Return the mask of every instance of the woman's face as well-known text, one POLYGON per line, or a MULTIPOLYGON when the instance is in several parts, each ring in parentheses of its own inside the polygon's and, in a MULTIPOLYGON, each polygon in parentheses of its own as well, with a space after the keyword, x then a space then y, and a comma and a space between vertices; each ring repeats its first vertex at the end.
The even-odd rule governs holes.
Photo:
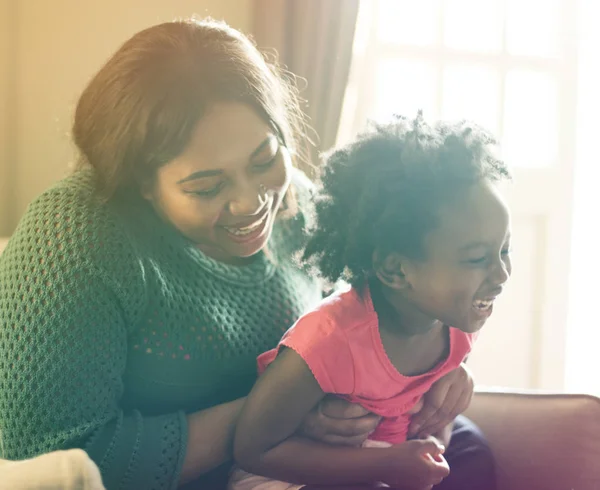
POLYGON ((158 169, 154 180, 142 185, 142 195, 151 203, 158 214, 196 244, 207 255, 219 261, 235 264, 242 264, 265 247, 270 236, 276 215, 290 183, 291 158, 287 150, 279 141, 273 129, 250 106, 237 102, 220 102, 214 104, 193 130, 191 139, 183 153, 158 169))

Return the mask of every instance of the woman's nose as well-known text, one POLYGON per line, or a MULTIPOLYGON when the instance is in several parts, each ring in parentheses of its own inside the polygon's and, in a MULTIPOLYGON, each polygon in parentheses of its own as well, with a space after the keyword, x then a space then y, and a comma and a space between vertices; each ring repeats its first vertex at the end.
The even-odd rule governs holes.
POLYGON ((231 214, 237 216, 252 216, 258 214, 262 209, 265 203, 264 195, 260 191, 258 187, 247 186, 249 187, 240 190, 234 198, 230 201, 229 208, 231 214))

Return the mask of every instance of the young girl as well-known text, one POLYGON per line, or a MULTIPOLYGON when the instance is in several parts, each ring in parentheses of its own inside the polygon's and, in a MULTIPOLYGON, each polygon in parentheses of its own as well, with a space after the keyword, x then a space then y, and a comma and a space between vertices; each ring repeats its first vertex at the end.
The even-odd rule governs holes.
POLYGON ((509 175, 506 165, 493 156, 495 140, 480 128, 463 123, 427 125, 420 113, 414 121, 401 118, 390 124, 377 127, 329 156, 316 204, 317 226, 303 257, 317 267, 323 277, 333 283, 343 277, 352 286, 327 298, 313 311, 303 316, 285 335, 277 348, 258 357, 261 375, 246 402, 237 425, 234 453, 240 468, 232 474, 231 489, 289 489, 307 485, 339 485, 381 483, 399 488, 424 489, 440 483, 450 472, 443 454, 450 433, 447 429, 424 440, 406 440, 411 413, 432 384, 467 358, 478 332, 492 313, 494 301, 512 272, 509 257, 509 213, 494 184, 509 175), (289 439, 308 412, 329 392, 361 405, 382 417, 381 423, 362 448, 335 448, 311 440, 289 439))

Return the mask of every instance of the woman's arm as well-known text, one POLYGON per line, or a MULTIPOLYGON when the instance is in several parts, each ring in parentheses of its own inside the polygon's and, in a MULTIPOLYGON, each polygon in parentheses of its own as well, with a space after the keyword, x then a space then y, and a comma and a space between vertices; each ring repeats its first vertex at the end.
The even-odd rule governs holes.
POLYGON ((233 427, 242 402, 229 404, 186 417, 182 411, 148 416, 135 409, 123 410, 121 400, 125 389, 124 378, 129 354, 128 339, 131 326, 138 324, 145 308, 146 295, 143 268, 119 222, 102 206, 94 202, 90 189, 75 189, 62 187, 46 193, 32 204, 0 259, 0 426, 2 430, 2 458, 18 460, 68 447, 82 448, 99 467, 106 488, 173 490, 182 479, 201 473, 230 458, 233 427))
POLYGON ((231 402, 214 407, 187 416, 188 428, 188 439, 187 450, 181 474, 180 484, 184 484, 210 470, 231 459, 233 451, 233 441, 237 419, 244 404, 245 397, 231 402))
POLYGON ((334 395, 327 395, 322 400, 305 418, 297 434, 326 444, 348 446, 360 446, 376 428, 382 417, 370 412, 358 404, 351 403, 334 395))
POLYGON ((454 425, 454 420, 448 424, 440 430, 432 435, 439 444, 445 448, 448 448, 450 443, 451 438, 454 425))
POLYGON ((418 437, 426 437, 432 434, 438 434, 443 431, 447 433, 446 429, 448 425, 452 426, 454 419, 468 408, 474 392, 474 379, 464 361, 461 365, 438 380, 423 397, 423 407, 412 417, 409 429, 409 436, 418 437))

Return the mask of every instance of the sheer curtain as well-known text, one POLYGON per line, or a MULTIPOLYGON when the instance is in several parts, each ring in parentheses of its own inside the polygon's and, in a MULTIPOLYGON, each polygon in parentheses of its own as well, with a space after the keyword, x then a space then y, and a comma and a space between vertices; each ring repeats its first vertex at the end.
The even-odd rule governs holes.
POLYGON ((265 49, 273 48, 279 53, 279 61, 289 70, 306 81, 300 80, 301 96, 306 100, 305 111, 310 119, 310 124, 315 131, 318 138, 315 142, 317 146, 312 151, 313 164, 317 162, 318 152, 330 148, 335 143, 352 56, 352 47, 359 4, 359 0, 255 0, 254 22, 253 33, 258 46, 265 49))

